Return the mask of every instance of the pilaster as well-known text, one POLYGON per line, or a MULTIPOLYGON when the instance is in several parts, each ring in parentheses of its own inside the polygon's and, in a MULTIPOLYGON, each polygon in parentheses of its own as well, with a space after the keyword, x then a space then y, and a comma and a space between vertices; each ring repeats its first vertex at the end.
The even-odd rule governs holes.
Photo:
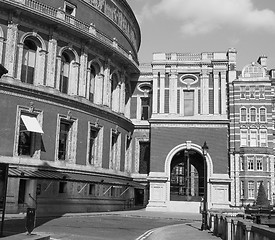
POLYGON ((227 110, 227 93, 226 91, 227 87, 226 76, 226 72, 224 71, 222 72, 221 73, 221 114, 224 115, 226 114, 227 110))
POLYGON ((214 115, 218 115, 219 113, 219 106, 221 103, 220 104, 219 93, 219 73, 218 71, 214 71, 214 115))
POLYGON ((160 74, 160 106, 159 110, 160 108, 160 113, 164 113, 164 109, 165 93, 165 73, 163 72, 161 73, 160 74))
MULTIPOLYGON (((54 87, 59 88, 59 83, 56 83, 55 85, 55 73, 56 69, 60 72, 60 66, 60 64, 58 69, 58 65, 56 64, 57 60, 57 41, 53 34, 50 39, 48 45, 47 63, 46 82, 46 86, 54 88, 54 87)), ((60 77, 60 73, 57 76, 59 79, 60 77)))
POLYGON ((121 76, 121 81, 120 96, 120 108, 119 112, 124 114, 125 108, 125 72, 123 72, 121 76))
POLYGON ((158 105, 158 74, 159 73, 155 72, 153 74, 153 96, 152 111, 153 114, 157 113, 158 105))
POLYGON ((177 113, 177 81, 177 73, 173 71, 169 77, 169 83, 170 81, 169 88, 170 93, 169 96, 169 109, 170 113, 175 114, 177 113))
POLYGON ((39 85, 44 85, 45 70, 46 52, 45 50, 41 50, 37 53, 38 57, 36 63, 35 71, 34 84, 34 85, 38 86, 39 85))
POLYGON ((201 109, 201 114, 204 115, 208 115, 209 113, 209 75, 208 71, 204 70, 202 70, 201 75, 201 109))
POLYGON ((4 37, 0 36, 0 63, 2 63, 3 53, 4 39, 4 37))
POLYGON ((68 94, 71 95, 77 95, 78 89, 79 68, 79 63, 75 62, 73 62, 71 67, 69 80, 68 89, 68 94))
POLYGON ((16 56, 16 52, 18 36, 18 24, 13 22, 11 22, 8 24, 7 35, 6 45, 5 58, 5 67, 8 71, 7 75, 11 77, 13 77, 15 76, 15 72, 16 56))
POLYGON ((111 88, 110 73, 110 59, 108 59, 105 61, 104 76, 104 89, 103 104, 109 107, 110 107, 111 92, 111 88))
POLYGON ((87 70, 86 69, 88 56, 87 51, 87 47, 83 47, 81 53, 80 60, 79 77, 78 95, 82 97, 85 97, 87 85, 86 87, 87 70))
POLYGON ((21 80, 22 63, 23 59, 23 45, 24 44, 20 43, 18 45, 18 50, 16 51, 18 51, 17 55, 18 53, 17 69, 16 75, 16 79, 21 80))

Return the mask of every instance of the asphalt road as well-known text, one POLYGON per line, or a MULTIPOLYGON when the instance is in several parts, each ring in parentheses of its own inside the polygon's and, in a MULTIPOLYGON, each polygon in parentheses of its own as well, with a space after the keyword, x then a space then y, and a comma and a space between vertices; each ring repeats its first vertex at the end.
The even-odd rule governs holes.
MULTIPOLYGON (((153 229, 169 225, 184 223, 188 222, 188 220, 180 219, 162 218, 133 216, 113 215, 94 215, 92 216, 76 216, 52 218, 45 217, 36 219, 36 227, 33 232, 50 234, 51 239, 74 240, 115 240, 133 240, 137 238, 147 231, 153 229)), ((4 230, 6 236, 8 236, 26 232, 24 219, 10 219, 12 220, 5 221, 4 230)))

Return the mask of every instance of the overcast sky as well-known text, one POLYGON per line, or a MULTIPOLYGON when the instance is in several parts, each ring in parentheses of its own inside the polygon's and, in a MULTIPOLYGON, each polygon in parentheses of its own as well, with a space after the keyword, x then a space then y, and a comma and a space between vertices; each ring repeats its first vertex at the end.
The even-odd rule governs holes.
POLYGON ((139 53, 139 63, 152 62, 152 52, 163 52, 167 53, 174 52, 184 53, 219 52, 226 51, 233 46, 237 51, 237 67, 240 71, 245 65, 257 60, 260 55, 264 55, 268 56, 268 69, 275 68, 275 0, 127 0, 135 14, 140 25, 142 38, 141 47, 139 53))

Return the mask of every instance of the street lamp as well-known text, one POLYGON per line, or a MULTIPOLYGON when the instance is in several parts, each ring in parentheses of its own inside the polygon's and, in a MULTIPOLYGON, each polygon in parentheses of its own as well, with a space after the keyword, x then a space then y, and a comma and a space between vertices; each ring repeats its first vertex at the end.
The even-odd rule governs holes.
POLYGON ((204 169, 204 189, 203 204, 202 217, 202 221, 201 230, 206 230, 208 229, 207 222, 207 175, 206 160, 206 156, 209 148, 208 147, 205 141, 202 147, 203 158, 204 164, 203 163, 204 169))

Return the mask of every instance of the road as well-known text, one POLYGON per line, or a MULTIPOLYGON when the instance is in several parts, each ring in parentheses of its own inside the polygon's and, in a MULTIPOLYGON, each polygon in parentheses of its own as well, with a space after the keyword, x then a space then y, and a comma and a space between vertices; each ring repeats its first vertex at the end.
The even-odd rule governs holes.
MULTIPOLYGON (((177 218, 149 216, 137 216, 121 214, 96 214, 98 215, 80 216, 76 215, 53 218, 45 217, 41 218, 37 218, 36 223, 35 233, 49 233, 52 239, 81 240, 86 240, 90 239, 97 240, 133 240, 137 238, 147 231, 164 226, 177 224, 190 222, 192 220, 177 218)), ((4 230, 6 234, 11 235, 26 232, 25 227, 25 219, 9 219, 11 220, 5 221, 4 230)))

